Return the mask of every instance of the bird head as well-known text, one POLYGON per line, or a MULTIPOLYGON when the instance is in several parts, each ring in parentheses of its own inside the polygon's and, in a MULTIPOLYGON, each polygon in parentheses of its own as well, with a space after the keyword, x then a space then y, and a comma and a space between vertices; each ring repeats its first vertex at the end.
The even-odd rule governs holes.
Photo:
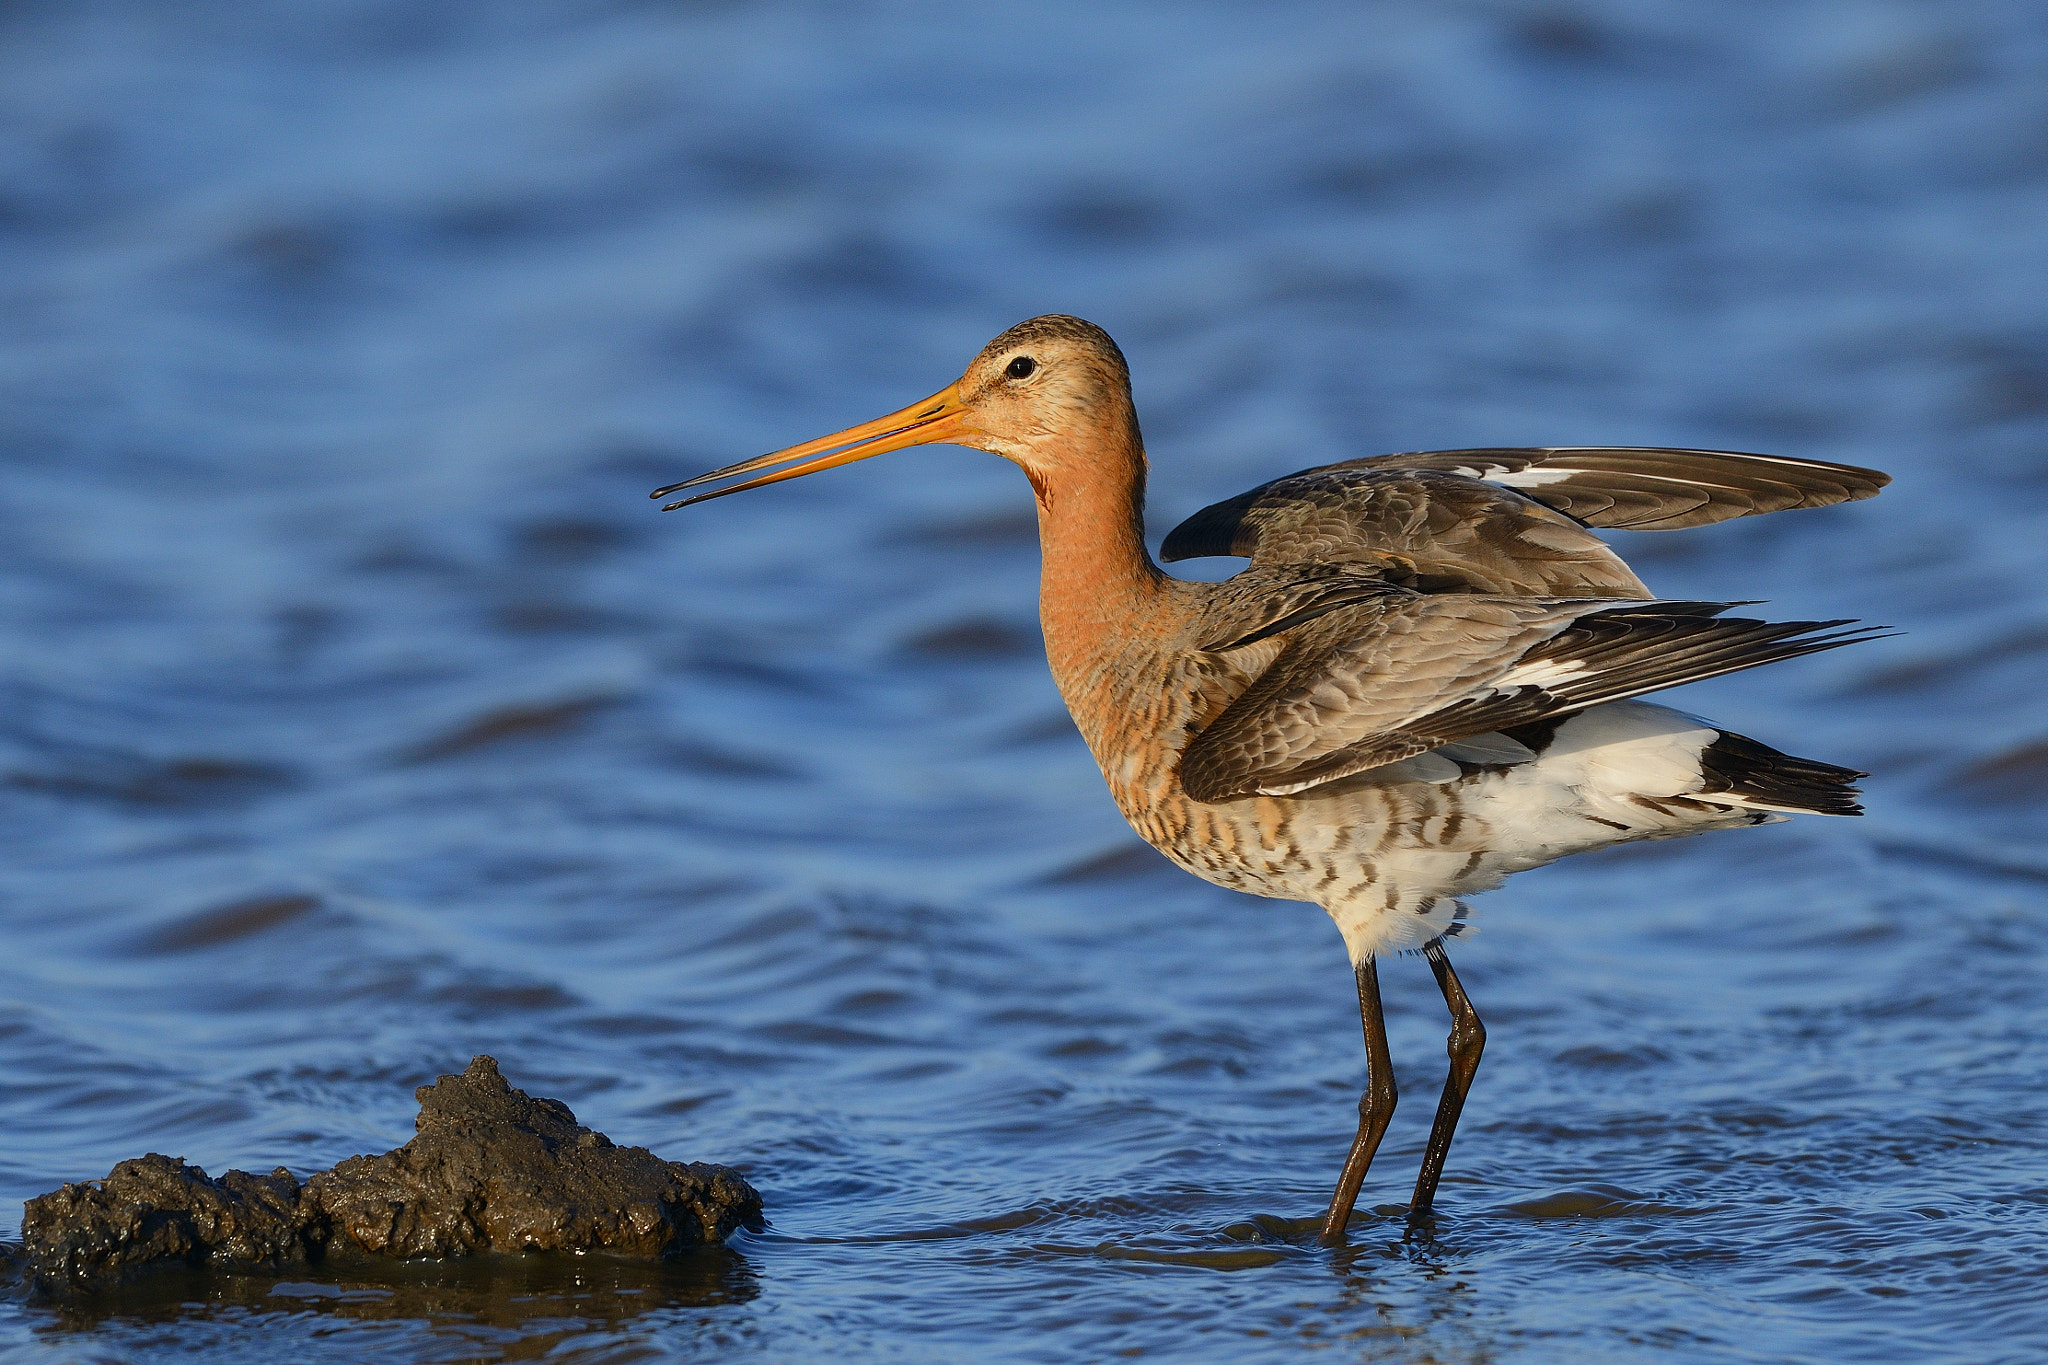
POLYGON ((1085 471, 1075 467, 1097 452, 1126 442, 1132 451, 1140 449, 1126 363, 1114 341, 1099 327, 1075 317, 1048 314, 1016 325, 989 342, 958 380, 917 403, 863 424, 713 471, 654 492, 655 499, 689 488, 764 471, 756 477, 671 502, 664 511, 798 477, 917 444, 955 444, 998 454, 1022 467, 1043 499, 1053 480, 1085 471))

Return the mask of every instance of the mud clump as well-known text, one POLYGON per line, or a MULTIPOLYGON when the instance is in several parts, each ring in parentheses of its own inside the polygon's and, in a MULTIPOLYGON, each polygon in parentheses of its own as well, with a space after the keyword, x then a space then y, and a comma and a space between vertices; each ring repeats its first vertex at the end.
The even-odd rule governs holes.
POLYGON ((641 1147, 617 1147, 606 1136, 580 1125, 567 1106, 553 1099, 535 1099, 508 1086, 491 1058, 479 1056, 461 1076, 445 1076, 416 1092, 421 1105, 416 1138, 391 1153, 351 1158, 307 1181, 306 1197, 332 1225, 332 1234, 367 1252, 404 1257, 450 1257, 482 1250, 600 1250, 650 1258, 720 1240, 736 1228, 760 1220, 760 1197, 737 1172, 720 1166, 667 1162, 641 1147))
POLYGON ((421 1107, 413 1140, 384 1155, 352 1157, 302 1183, 281 1167, 265 1177, 232 1170, 215 1179, 183 1161, 155 1154, 119 1163, 103 1182, 72 1184, 28 1202, 23 1223, 23 1255, 33 1279, 45 1288, 95 1284, 155 1262, 267 1267, 317 1262, 331 1255, 450 1258, 486 1252, 593 1251, 653 1259, 722 1240, 737 1228, 761 1226, 761 1197, 737 1172, 724 1166, 666 1161, 641 1147, 620 1147, 578 1122, 565 1104, 511 1088, 489 1056, 478 1056, 461 1075, 446 1075, 415 1092, 421 1107))
POLYGON ((303 1186, 282 1167, 267 1177, 231 1170, 217 1181, 181 1160, 154 1154, 119 1163, 102 1183, 70 1185, 27 1202, 23 1224, 23 1251, 38 1283, 73 1283, 98 1279, 156 1261, 275 1263, 307 1259, 310 1248, 301 1218, 303 1186))

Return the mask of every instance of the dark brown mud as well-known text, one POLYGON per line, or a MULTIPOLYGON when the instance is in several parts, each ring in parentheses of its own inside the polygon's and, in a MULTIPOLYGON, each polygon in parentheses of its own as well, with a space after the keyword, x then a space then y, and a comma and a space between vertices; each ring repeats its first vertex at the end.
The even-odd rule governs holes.
POLYGON ((603 1252, 651 1260, 720 1241, 740 1226, 761 1226, 761 1198, 737 1171, 718 1165, 667 1161, 640 1147, 622 1147, 578 1122, 566 1105, 510 1087, 492 1057, 477 1056, 464 1072, 418 1088, 417 1137, 389 1153, 352 1157, 302 1183, 282 1167, 263 1177, 232 1169, 216 1179, 184 1161, 154 1153, 120 1163, 100 1182, 72 1183, 26 1203, 22 1257, 29 1278, 42 1289, 98 1286, 147 1266, 276 1267, 319 1264, 330 1257, 456 1258, 488 1252, 603 1252))

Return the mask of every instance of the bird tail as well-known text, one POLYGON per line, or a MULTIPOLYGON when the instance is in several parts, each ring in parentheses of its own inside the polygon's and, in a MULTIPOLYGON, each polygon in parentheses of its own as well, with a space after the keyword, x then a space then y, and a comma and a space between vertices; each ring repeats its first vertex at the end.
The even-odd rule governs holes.
POLYGON ((1706 782, 1694 796, 1760 810, 1851 816, 1863 814, 1855 781, 1868 774, 1851 769, 1788 755, 1752 739, 1729 731, 1721 731, 1701 752, 1700 762, 1706 782))

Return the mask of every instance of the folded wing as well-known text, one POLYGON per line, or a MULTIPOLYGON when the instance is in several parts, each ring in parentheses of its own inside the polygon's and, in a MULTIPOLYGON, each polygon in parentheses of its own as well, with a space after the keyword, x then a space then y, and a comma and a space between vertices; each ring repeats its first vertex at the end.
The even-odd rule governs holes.
POLYGON ((1871 638, 1876 629, 1836 630, 1850 622, 1771 622, 1721 616, 1730 603, 1631 602, 1385 592, 1330 609, 1287 631, 1281 648, 1259 677, 1189 744, 1182 757, 1182 786, 1197 800, 1215 802, 1256 794, 1291 794, 1459 741, 1644 693, 1871 638))

